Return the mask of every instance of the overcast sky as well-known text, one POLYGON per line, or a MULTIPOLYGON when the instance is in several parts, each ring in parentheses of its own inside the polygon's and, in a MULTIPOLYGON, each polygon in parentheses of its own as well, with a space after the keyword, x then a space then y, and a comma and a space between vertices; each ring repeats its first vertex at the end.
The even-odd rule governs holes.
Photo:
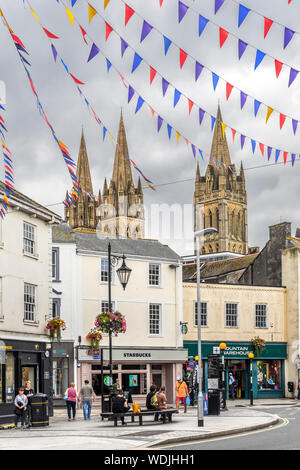
MULTIPOLYGON (((117 135, 121 107, 123 111, 130 156, 158 188, 155 192, 148 188, 144 190, 144 202, 148 208, 152 204, 192 204, 194 188, 195 162, 191 150, 181 138, 177 146, 175 132, 170 142, 165 124, 157 134, 157 116, 154 121, 147 105, 135 114, 137 95, 127 105, 127 90, 113 68, 107 73, 105 61, 101 53, 87 64, 91 43, 86 46, 76 25, 71 25, 63 7, 54 0, 31 0, 30 3, 44 27, 60 37, 55 43, 56 48, 73 74, 85 83, 83 89, 88 99, 113 136, 117 135), (179 180, 189 180, 175 184, 159 185, 179 180)), ((249 46, 239 62, 237 52, 237 38, 230 34, 223 48, 219 48, 219 33, 215 24, 208 24, 202 36, 198 37, 198 16, 192 9, 200 13, 255 47, 300 70, 300 60, 295 56, 300 47, 300 35, 295 34, 290 44, 283 51, 283 28, 274 23, 266 39, 263 38, 263 18, 254 14, 249 15, 241 27, 237 28, 238 6, 233 0, 226 0, 219 12, 214 16, 214 0, 185 0, 191 8, 179 25, 177 20, 178 0, 164 0, 161 9, 158 0, 128 0, 128 4, 149 22, 197 60, 232 84, 283 113, 300 120, 300 77, 288 88, 289 69, 284 66, 278 80, 275 76, 274 60, 267 56, 254 72, 255 50, 249 46)), ((13 153, 16 189, 63 216, 62 201, 71 185, 71 180, 60 153, 46 124, 40 116, 25 73, 7 29, 0 23, 0 79, 6 83, 6 111, 4 115, 8 130, 7 144, 13 153)), ((30 55, 32 77, 45 111, 59 139, 67 144, 73 158, 77 160, 82 126, 84 129, 95 195, 103 187, 104 177, 111 178, 115 148, 109 137, 102 141, 102 131, 81 100, 74 84, 60 63, 55 64, 49 42, 32 14, 22 0, 2 0, 1 6, 12 29, 22 40, 30 55)), ((92 4, 136 51, 171 83, 205 110, 214 115, 220 102, 224 122, 238 131, 270 146, 300 154, 300 126, 294 137, 290 120, 279 130, 279 116, 275 111, 265 125, 266 111, 261 107, 256 119, 253 114, 253 100, 249 98, 241 111, 238 90, 233 90, 230 99, 226 102, 224 82, 220 80, 215 92, 213 91, 211 73, 205 69, 196 84, 194 78, 194 61, 188 58, 181 71, 179 67, 178 48, 171 46, 165 58, 162 37, 155 29, 140 45, 142 19, 135 14, 124 27, 124 3, 120 0, 111 0, 104 12, 102 0, 90 0, 92 4)), ((263 247, 268 238, 268 226, 283 221, 291 221, 293 235, 299 223, 299 205, 300 189, 299 180, 300 160, 298 154, 294 167, 290 164, 265 167, 267 157, 262 157, 258 149, 253 156, 249 140, 241 152, 239 136, 232 144, 231 132, 226 132, 232 161, 239 168, 242 160, 245 169, 248 206, 249 245, 263 247)), ((164 99, 161 92, 161 79, 157 76, 149 87, 149 67, 143 62, 132 75, 133 52, 129 47, 121 59, 119 38, 113 31, 106 43, 104 21, 96 15, 89 25, 87 0, 78 0, 73 11, 80 23, 115 66, 153 108, 171 125, 198 147, 209 153, 212 139, 210 118, 205 117, 200 128, 196 106, 189 117, 187 102, 182 98, 174 110, 173 105, 173 88, 169 87, 164 99)), ((243 4, 297 31, 300 14, 300 4, 294 0, 289 6, 287 0, 249 0, 243 4)), ((189 250, 179 240, 162 240, 183 255, 189 250)), ((192 220, 190 216, 185 222, 185 230, 192 232, 192 220)), ((201 174, 204 174, 208 159, 200 163, 201 174)), ((132 168, 134 178, 137 183, 138 173, 132 168)), ((71 0, 65 0, 71 10, 71 0)), ((275 162, 273 152, 270 162, 275 162)))

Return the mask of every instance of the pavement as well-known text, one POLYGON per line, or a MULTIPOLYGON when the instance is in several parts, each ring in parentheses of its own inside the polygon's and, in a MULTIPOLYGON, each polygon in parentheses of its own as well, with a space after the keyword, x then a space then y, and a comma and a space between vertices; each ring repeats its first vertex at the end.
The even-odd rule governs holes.
POLYGON ((1 429, 0 434, 0 450, 67 450, 135 450, 155 449, 161 446, 181 443, 193 440, 207 439, 265 428, 276 425, 280 418, 276 414, 276 406, 300 406, 299 401, 290 399, 267 400, 256 400, 253 407, 249 405, 249 400, 227 401, 228 411, 221 411, 219 416, 204 416, 204 427, 198 428, 197 423, 197 407, 188 407, 188 411, 185 415, 181 407, 179 414, 173 415, 173 422, 164 424, 160 422, 155 424, 152 417, 148 417, 142 420, 146 423, 142 427, 138 423, 131 423, 127 417, 128 425, 124 427, 120 425, 114 427, 113 422, 105 420, 101 421, 99 408, 93 408, 91 419, 84 421, 82 409, 77 409, 76 419, 69 422, 65 408, 54 410, 54 416, 50 418, 49 426, 28 429, 24 430, 11 428, 1 429))

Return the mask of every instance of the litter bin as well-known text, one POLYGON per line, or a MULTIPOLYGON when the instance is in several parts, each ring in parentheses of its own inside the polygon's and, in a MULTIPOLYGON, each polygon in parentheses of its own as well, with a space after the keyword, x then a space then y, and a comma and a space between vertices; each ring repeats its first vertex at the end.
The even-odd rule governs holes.
POLYGON ((219 415, 220 413, 220 393, 219 389, 215 389, 213 390, 208 390, 208 415, 219 415))
POLYGON ((110 404, 111 400, 111 396, 109 395, 105 395, 103 396, 102 405, 102 412, 108 412, 112 411, 109 409, 111 408, 110 404))
POLYGON ((31 399, 31 423, 32 427, 37 427, 48 426, 49 424, 49 415, 48 402, 48 398, 46 394, 39 393, 34 395, 31 399))

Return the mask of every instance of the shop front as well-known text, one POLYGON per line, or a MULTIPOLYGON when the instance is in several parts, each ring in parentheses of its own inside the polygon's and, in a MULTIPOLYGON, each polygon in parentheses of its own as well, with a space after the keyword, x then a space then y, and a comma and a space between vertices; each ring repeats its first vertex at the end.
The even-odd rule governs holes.
MULTIPOLYGON (((285 396, 285 361, 287 358, 287 347, 286 343, 270 343, 267 344, 260 356, 254 356, 252 363, 253 389, 253 394, 254 398, 277 398, 285 396)), ((250 361, 248 354, 254 352, 251 342, 229 342, 223 341, 227 344, 224 352, 225 374, 227 396, 229 399, 229 373, 231 372, 235 380, 235 385, 234 390, 235 398, 246 399, 250 399, 250 361)), ((209 387, 208 380, 208 356, 213 355, 219 355, 221 364, 221 352, 219 346, 220 342, 208 342, 202 341, 202 348, 203 389, 206 393, 209 387)), ((188 350, 190 360, 187 364, 188 372, 190 372, 190 366, 198 352, 198 343, 195 341, 185 341, 184 345, 188 350)))
POLYGON ((54 342, 53 345, 53 406, 56 407, 66 406, 63 398, 64 394, 70 383, 74 381, 74 342, 60 342, 58 343, 54 342))
POLYGON ((6 424, 14 422, 14 400, 19 388, 24 387, 27 380, 31 380, 31 386, 35 393, 44 393, 48 396, 49 408, 49 414, 52 415, 52 395, 51 378, 52 374, 51 367, 51 343, 39 342, 18 341, 0 338, 0 424, 6 424))
MULTIPOLYGON (((154 384, 158 387, 165 386, 168 403, 175 403, 175 389, 176 377, 182 374, 182 369, 184 364, 188 358, 188 354, 187 350, 182 348, 174 349, 160 349, 152 348, 146 349, 124 348, 114 348, 112 352, 113 366, 113 383, 118 377, 121 386, 124 391, 131 392, 133 399, 144 405, 150 385, 154 384)), ((87 347, 81 346, 78 350, 78 384, 79 388, 87 378, 93 386, 96 395, 100 397, 102 392, 107 395, 109 391, 109 352, 108 348, 100 349, 99 353, 92 350, 87 347)))

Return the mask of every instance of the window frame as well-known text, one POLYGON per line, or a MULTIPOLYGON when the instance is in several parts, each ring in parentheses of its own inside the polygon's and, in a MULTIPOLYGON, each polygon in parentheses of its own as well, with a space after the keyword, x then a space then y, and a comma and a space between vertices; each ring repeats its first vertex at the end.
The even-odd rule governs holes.
POLYGON ((37 249, 36 251, 37 243, 37 239, 36 235, 37 231, 37 226, 28 222, 24 220, 23 221, 23 254, 29 256, 36 257, 37 249), (31 231, 27 228, 32 229, 33 235, 33 239, 26 237, 30 232, 31 231), (32 242, 32 250, 28 250, 26 245, 32 242))
MULTIPOLYGON (((108 261, 108 257, 102 256, 104 257, 100 257, 100 271, 99 269, 100 275, 100 284, 104 284, 107 285, 108 283, 108 274, 109 276, 108 267, 109 269, 108 261), (107 271, 103 270, 102 267, 102 262, 106 262, 107 266, 107 271), (102 272, 107 272, 107 280, 103 280, 102 277, 102 272)), ((115 271, 114 266, 111 266, 111 284, 115 284, 115 271)))
MULTIPOLYGON (((207 328, 209 327, 208 320, 208 302, 206 301, 200 301, 201 315, 201 328, 207 328), (206 318, 206 323, 204 326, 202 323, 203 312, 202 311, 202 307, 205 303, 206 307, 206 314, 205 312, 206 318)), ((198 307, 198 302, 196 301, 194 301, 194 312, 193 321, 194 327, 198 327, 198 323, 196 321, 196 315, 198 318, 198 314, 196 311, 198 307)))
POLYGON ((152 261, 148 263, 148 287, 153 288, 161 288, 162 286, 162 267, 161 263, 153 262, 152 261), (157 284, 153 284, 150 282, 151 276, 155 276, 158 275, 158 282, 157 284), (158 274, 150 272, 150 268, 151 266, 155 266, 158 267, 158 274))
MULTIPOLYGON (((237 302, 225 302, 224 309, 225 310, 224 313, 225 317, 224 326, 226 328, 239 328, 239 303, 237 302), (227 305, 235 305, 236 307, 236 325, 227 325, 227 305)), ((233 313, 229 314, 232 315, 232 314, 233 313)))
POLYGON ((23 321, 27 323, 36 323, 37 313, 37 287, 36 285, 24 282, 24 318, 23 321), (27 287, 29 287, 33 288, 34 292, 33 294, 34 299, 34 303, 30 303, 28 302, 26 303, 25 296, 28 295, 33 295, 25 292, 25 288, 27 287), (30 319, 26 318, 26 304, 32 305, 33 305, 33 319, 30 319))
POLYGON ((51 260, 52 274, 52 282, 60 282, 60 252, 59 247, 52 247, 52 251, 51 256, 52 256, 51 260), (53 255, 55 252, 55 261, 56 261, 54 266, 53 262, 53 255), (53 277, 53 269, 55 265, 55 274, 53 277))
POLYGON ((268 328, 268 304, 266 303, 255 303, 254 308, 254 327, 257 329, 264 329, 268 328), (263 326, 258 326, 257 323, 257 318, 258 316, 257 311, 257 307, 263 307, 261 306, 265 307, 265 325, 263 326))
POLYGON ((52 298, 52 318, 60 318, 61 314, 61 298, 52 298), (57 305, 58 307, 58 313, 55 315, 54 316, 53 309, 53 305, 57 305))
POLYGON ((159 303, 150 302, 148 305, 148 336, 153 337, 161 337, 163 336, 162 329, 162 305, 163 304, 159 303), (159 331, 160 332, 156 333, 151 332, 151 308, 154 307, 158 307, 159 309, 159 316, 158 320, 159 324, 159 331))

